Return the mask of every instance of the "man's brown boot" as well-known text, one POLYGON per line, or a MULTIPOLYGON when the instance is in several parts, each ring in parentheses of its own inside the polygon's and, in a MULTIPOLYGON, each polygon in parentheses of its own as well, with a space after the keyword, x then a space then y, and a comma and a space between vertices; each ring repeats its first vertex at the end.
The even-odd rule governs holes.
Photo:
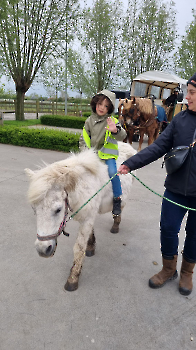
POLYGON ((192 291, 193 285, 192 281, 193 271, 195 266, 195 262, 188 262, 184 256, 183 255, 181 268, 180 275, 179 290, 180 294, 185 295, 189 295, 192 291))
POLYGON ((176 279, 178 275, 176 268, 177 266, 177 255, 172 256, 174 257, 164 256, 162 258, 163 263, 163 267, 162 269, 159 273, 154 275, 154 276, 149 279, 149 286, 152 288, 159 288, 163 286, 164 286, 167 281, 176 279))

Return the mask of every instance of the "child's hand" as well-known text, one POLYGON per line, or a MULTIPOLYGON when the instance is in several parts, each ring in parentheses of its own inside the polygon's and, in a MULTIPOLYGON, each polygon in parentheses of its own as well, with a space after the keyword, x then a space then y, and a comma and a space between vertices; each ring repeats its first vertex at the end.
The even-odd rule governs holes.
POLYGON ((107 120, 108 127, 107 125, 106 129, 111 132, 116 133, 117 131, 116 125, 113 117, 108 117, 107 120))

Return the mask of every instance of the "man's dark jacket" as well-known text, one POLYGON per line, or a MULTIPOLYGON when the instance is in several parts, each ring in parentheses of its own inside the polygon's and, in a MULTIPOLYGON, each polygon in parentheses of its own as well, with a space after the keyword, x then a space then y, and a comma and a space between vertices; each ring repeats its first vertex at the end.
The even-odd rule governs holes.
MULTIPOLYGON (((193 111, 186 110, 181 112, 175 116, 171 122, 167 127, 161 134, 154 143, 144 149, 123 163, 128 166, 130 170, 134 170, 142 167, 156 160, 161 157, 165 154, 172 148, 178 146, 189 146, 193 141, 194 133, 196 129, 196 112, 191 112, 193 111)), ((181 168, 174 173, 167 176, 165 182, 165 187, 170 191, 181 194, 187 196, 192 196, 196 197, 196 144, 190 151, 189 155, 184 163, 181 168)))
POLYGON ((165 104, 166 106, 170 106, 170 105, 174 106, 174 105, 177 100, 177 96, 178 97, 175 93, 171 95, 166 99, 165 104))

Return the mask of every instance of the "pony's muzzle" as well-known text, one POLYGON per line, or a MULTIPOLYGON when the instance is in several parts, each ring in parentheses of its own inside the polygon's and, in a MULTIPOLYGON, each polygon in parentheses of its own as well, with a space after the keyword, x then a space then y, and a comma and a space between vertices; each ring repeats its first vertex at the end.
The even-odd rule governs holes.
POLYGON ((127 118, 126 120, 126 124, 131 126, 132 124, 133 126, 133 122, 131 118, 127 118))
POLYGON ((56 239, 47 241, 43 241, 43 242, 36 239, 35 244, 36 249, 39 255, 39 256, 43 257, 48 258, 53 256, 56 250, 57 245, 57 241, 56 239))

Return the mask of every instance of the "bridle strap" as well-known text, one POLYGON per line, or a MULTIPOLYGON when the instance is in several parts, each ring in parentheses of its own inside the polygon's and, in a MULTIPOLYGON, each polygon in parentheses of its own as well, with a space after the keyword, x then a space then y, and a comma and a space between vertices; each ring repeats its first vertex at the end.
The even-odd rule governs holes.
POLYGON ((45 236, 41 236, 37 234, 37 239, 40 241, 46 241, 50 240, 57 239, 58 236, 60 236, 64 229, 66 225, 66 218, 68 214, 68 208, 70 208, 66 197, 65 204, 65 212, 63 221, 61 223, 57 233, 55 234, 45 236))
POLYGON ((40 241, 46 241, 56 239, 62 232, 63 231, 59 231, 55 234, 54 234, 46 236, 41 236, 37 234, 37 239, 40 241))

